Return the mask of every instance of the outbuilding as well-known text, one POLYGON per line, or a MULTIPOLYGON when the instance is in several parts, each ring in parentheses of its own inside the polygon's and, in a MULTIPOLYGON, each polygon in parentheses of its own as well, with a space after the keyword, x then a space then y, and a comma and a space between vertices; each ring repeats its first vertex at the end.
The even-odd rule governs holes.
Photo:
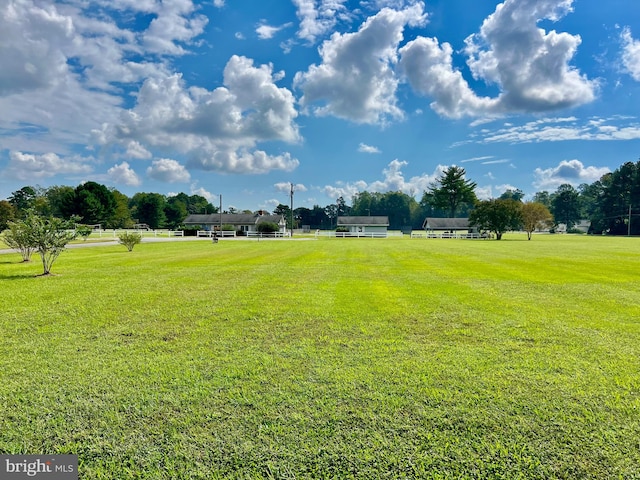
POLYGON ((388 232, 389 222, 388 216, 339 216, 337 220, 337 231, 341 231, 348 235, 344 236, 357 236, 386 237, 388 232))

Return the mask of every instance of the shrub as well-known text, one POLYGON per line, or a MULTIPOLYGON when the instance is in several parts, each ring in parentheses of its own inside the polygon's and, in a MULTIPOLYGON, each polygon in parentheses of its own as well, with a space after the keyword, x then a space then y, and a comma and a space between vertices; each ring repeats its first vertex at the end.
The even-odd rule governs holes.
POLYGON ((263 223, 259 223, 257 227, 257 231, 261 233, 274 233, 279 231, 279 225, 273 222, 261 222, 263 223))
POLYGON ((132 232, 125 232, 118 235, 119 243, 125 246, 130 253, 132 251, 135 245, 139 244, 142 240, 142 236, 140 233, 132 232))

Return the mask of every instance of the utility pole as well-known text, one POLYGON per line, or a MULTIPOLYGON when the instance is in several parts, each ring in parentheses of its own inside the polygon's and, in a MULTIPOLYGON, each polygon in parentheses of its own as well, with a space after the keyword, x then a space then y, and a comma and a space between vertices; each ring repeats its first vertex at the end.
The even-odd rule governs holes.
POLYGON ((221 236, 222 234, 222 194, 219 194, 219 219, 220 225, 219 227, 220 231, 221 236))
POLYGON ((294 187, 293 183, 290 183, 290 207, 291 227, 291 238, 293 235, 294 224, 293 221, 293 203, 294 187))
POLYGON ((629 206, 628 223, 628 236, 631 236, 631 222, 632 212, 631 203, 629 206))

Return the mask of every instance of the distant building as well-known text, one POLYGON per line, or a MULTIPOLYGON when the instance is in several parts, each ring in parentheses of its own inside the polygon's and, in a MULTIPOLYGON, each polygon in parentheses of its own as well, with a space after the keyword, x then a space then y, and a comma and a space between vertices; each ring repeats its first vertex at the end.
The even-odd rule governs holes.
POLYGON ((454 234, 459 233, 477 233, 477 227, 471 227, 468 218, 441 218, 427 217, 423 223, 423 229, 428 232, 445 232, 454 234))
POLYGON ((351 234, 366 234, 362 236, 365 236, 369 234, 379 236, 386 236, 389 225, 389 220, 387 216, 339 216, 337 220, 337 228, 345 231, 351 234))
POLYGON ((212 214, 192 214, 186 217, 183 223, 186 227, 195 227, 207 231, 220 230, 222 226, 228 225, 233 226, 235 231, 240 231, 245 233, 258 232, 258 224, 267 222, 278 224, 280 233, 286 233, 286 221, 282 215, 264 215, 259 212, 255 214, 220 214, 216 213, 212 214))

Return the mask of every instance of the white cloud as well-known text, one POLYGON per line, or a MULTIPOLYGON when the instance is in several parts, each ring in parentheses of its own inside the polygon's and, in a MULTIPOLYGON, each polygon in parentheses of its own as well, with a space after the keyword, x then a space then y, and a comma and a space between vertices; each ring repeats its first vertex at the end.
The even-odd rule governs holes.
POLYGON ((540 20, 557 21, 571 11, 572 0, 507 0, 497 6, 496 11, 485 20, 479 32, 467 38, 465 52, 468 56, 467 63, 475 79, 497 86, 501 92, 497 98, 479 97, 471 89, 459 70, 453 69, 452 48, 447 42, 440 45, 437 39, 419 37, 401 49, 401 68, 413 89, 420 93, 434 98, 432 108, 441 115, 456 118, 464 116, 493 116, 521 112, 541 112, 576 106, 593 101, 598 84, 588 79, 570 64, 581 41, 580 36, 556 31, 546 32, 537 25, 540 20))
MULTIPOLYGON (((274 188, 281 193, 285 193, 289 195, 291 188, 291 182, 280 182, 275 184, 274 183, 274 188)), ((297 193, 305 192, 309 189, 303 184, 294 184, 294 196, 296 192, 297 193)))
POLYGON ((214 6, 218 8, 222 8, 225 4, 225 0, 214 0, 213 2, 214 6))
POLYGON ((188 43, 203 32, 208 20, 204 15, 195 14, 196 8, 191 0, 178 0, 170 2, 158 2, 154 18, 142 36, 144 46, 152 53, 175 55, 182 55, 186 53, 181 44, 188 43))
POLYGON ((163 158, 162 159, 154 160, 151 166, 147 168, 146 172, 148 176, 157 180, 170 183, 189 182, 191 177, 189 173, 185 167, 175 160, 163 158))
POLYGON ((180 76, 176 74, 161 78, 151 78, 145 81, 138 93, 136 106, 124 114, 118 124, 104 126, 97 136, 111 142, 129 143, 132 139, 143 145, 177 152, 188 157, 187 167, 237 173, 264 173, 274 170, 292 171, 300 163, 288 153, 272 155, 255 148, 259 142, 276 140, 292 143, 300 141, 298 127, 294 121, 297 116, 294 97, 290 91, 275 84, 283 76, 282 72, 273 73, 271 65, 254 66, 252 60, 244 57, 232 56, 224 70, 224 86, 211 91, 196 87, 186 88, 180 76))
POLYGON ((133 140, 128 142, 126 146, 126 156, 130 158, 139 159, 149 159, 153 156, 151 153, 138 142, 133 140))
POLYGON ((623 64, 625 69, 636 81, 640 81, 640 41, 633 38, 631 34, 631 30, 627 27, 622 30, 621 37, 623 46, 622 57, 623 64))
POLYGON ((360 143, 358 149, 359 152, 368 153, 374 154, 381 153, 381 152, 377 147, 368 145, 363 143, 360 143))
POLYGON ((369 183, 363 180, 348 183, 338 182, 334 186, 328 185, 321 189, 325 194, 331 198, 337 198, 341 196, 346 200, 350 199, 357 193, 364 191, 385 193, 391 191, 399 191, 412 196, 420 195, 442 174, 446 167, 441 165, 436 166, 433 174, 424 174, 419 176, 415 176, 406 180, 402 170, 409 162, 397 160, 397 159, 390 162, 387 167, 382 171, 383 175, 383 179, 369 183))
POLYGON ((32 154, 15 151, 11 151, 9 157, 9 163, 7 169, 7 175, 16 179, 26 181, 31 181, 35 179, 40 179, 49 178, 59 174, 76 174, 81 175, 90 173, 93 169, 88 163, 93 159, 82 158, 75 156, 63 158, 54 153, 36 154, 32 154))
POLYGON ((341 12, 344 12, 345 8, 343 4, 347 0, 292 0, 296 8, 296 12, 297 16, 300 20, 300 26, 297 35, 300 38, 310 43, 314 43, 318 37, 322 36, 333 29, 341 12))
POLYGON ((203 187, 198 187, 197 182, 193 182, 190 187, 190 191, 191 195, 198 195, 203 197, 210 202, 217 199, 218 203, 220 199, 219 194, 212 193, 207 190, 203 187))
POLYGON ((304 91, 300 102, 303 108, 318 103, 324 104, 313 109, 317 115, 332 115, 359 123, 367 123, 371 124, 384 123, 389 119, 398 119, 403 117, 403 113, 397 105, 396 93, 398 79, 392 67, 397 61, 397 48, 403 37, 403 31, 406 25, 414 26, 423 25, 426 20, 422 3, 418 3, 399 11, 386 8, 366 20, 357 32, 342 34, 334 33, 331 38, 323 43, 319 50, 322 60, 320 65, 311 65, 306 73, 298 72, 294 79, 294 85, 304 91))
POLYGON ((629 118, 616 117, 591 119, 585 123, 580 123, 574 116, 564 118, 546 118, 519 125, 508 124, 504 127, 496 130, 484 129, 479 135, 479 143, 516 143, 551 142, 573 140, 596 141, 618 141, 640 139, 640 123, 629 118))
POLYGON ((138 186, 142 183, 135 171, 131 168, 127 162, 122 162, 121 164, 117 164, 110 168, 107 172, 108 177, 113 183, 126 185, 129 186, 138 186))
POLYGON ((535 179, 533 183, 534 187, 545 190, 550 189, 554 189, 563 184, 569 184, 577 186, 583 183, 589 184, 598 180, 605 174, 610 173, 610 169, 606 167, 598 167, 590 166, 586 167, 578 160, 561 161, 558 166, 546 169, 536 168, 534 172, 535 179))
MULTIPOLYGON (((202 31, 207 22, 190 0, 163 2, 152 0, 97 0, 93 2, 59 2, 32 0, 12 0, 0 3, 0 126, 5 135, 3 147, 17 151, 28 150, 34 152, 34 158, 44 159, 54 151, 63 164, 70 161, 69 153, 91 142, 90 130, 99 132, 102 124, 116 124, 125 98, 123 92, 135 87, 144 79, 166 77, 169 67, 168 56, 182 55, 202 31), (146 18, 153 18, 145 30, 136 30, 143 22, 146 18)), ((135 159, 152 158, 150 153, 136 138, 122 144, 123 150, 113 158, 125 156, 135 159)), ((78 156, 73 159, 76 170, 89 171, 88 160, 78 156)))
POLYGON ((291 26, 291 23, 287 23, 283 25, 279 26, 271 26, 263 23, 259 25, 256 29, 257 36, 261 39, 270 39, 274 37, 276 33, 285 28, 291 26))

